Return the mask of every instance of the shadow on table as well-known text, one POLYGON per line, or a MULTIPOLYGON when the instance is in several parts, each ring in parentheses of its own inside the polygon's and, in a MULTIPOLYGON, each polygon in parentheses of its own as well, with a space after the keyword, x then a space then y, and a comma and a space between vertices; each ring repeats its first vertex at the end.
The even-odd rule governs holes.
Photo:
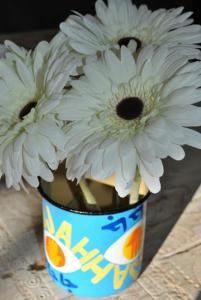
POLYGON ((161 246, 191 200, 201 182, 201 151, 186 146, 186 156, 184 160, 180 162, 176 162, 171 159, 164 160, 165 175, 162 179, 162 188, 160 193, 155 195, 151 195, 148 201, 146 234, 145 238, 144 255, 142 273, 146 269, 160 248, 161 246))
POLYGON ((17 240, 12 239, 8 236, 5 240, 7 243, 6 251, 3 251, 3 253, 0 257, 0 281, 14 276, 14 272, 25 272, 30 271, 30 274, 34 270, 39 271, 44 269, 44 266, 36 264, 36 262, 40 262, 43 255, 43 224, 39 221, 35 226, 34 230, 29 230, 18 238, 17 240), (34 248, 34 253, 32 252, 34 248))
POLYGON ((197 298, 195 299, 197 300, 201 300, 201 290, 200 293, 199 293, 197 298))

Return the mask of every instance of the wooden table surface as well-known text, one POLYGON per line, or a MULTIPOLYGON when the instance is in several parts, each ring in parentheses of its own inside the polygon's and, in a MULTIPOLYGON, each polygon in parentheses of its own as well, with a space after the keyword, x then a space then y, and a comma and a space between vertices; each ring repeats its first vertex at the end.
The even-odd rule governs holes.
MULTIPOLYGON (((181 162, 176 162, 170 159, 165 160, 165 174, 162 179, 162 190, 159 194, 151 196, 148 203, 147 218, 147 225, 145 243, 143 272, 137 282, 124 292, 120 294, 106 299, 123 300, 146 300, 150 299, 163 300, 201 300, 201 178, 201 151, 186 147, 186 158, 181 162)), ((23 192, 17 192, 13 190, 6 190, 3 181, 0 185, 0 300, 37 300, 41 299, 54 300, 75 300, 79 298, 65 292, 54 284, 45 270, 35 270, 33 266, 35 262, 40 260, 43 255, 42 234, 41 199, 37 191, 31 189, 28 195, 23 192)), ((31 49, 40 39, 49 39, 56 30, 49 31, 35 32, 0 36, 0 43, 5 39, 10 39, 31 49)))

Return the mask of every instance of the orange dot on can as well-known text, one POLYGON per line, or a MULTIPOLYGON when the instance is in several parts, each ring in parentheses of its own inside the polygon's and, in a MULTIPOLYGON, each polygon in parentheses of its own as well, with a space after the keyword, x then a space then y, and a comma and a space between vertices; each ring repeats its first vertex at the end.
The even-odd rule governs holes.
POLYGON ((65 256, 63 251, 56 241, 52 238, 48 236, 46 236, 45 241, 47 256, 48 254, 49 259, 54 266, 58 267, 62 267, 64 266, 66 261, 65 256))
POLYGON ((124 255, 126 259, 130 260, 136 257, 138 254, 141 248, 142 242, 142 225, 141 225, 137 227, 137 228, 133 230, 126 240, 126 241, 123 248, 123 255, 124 255))

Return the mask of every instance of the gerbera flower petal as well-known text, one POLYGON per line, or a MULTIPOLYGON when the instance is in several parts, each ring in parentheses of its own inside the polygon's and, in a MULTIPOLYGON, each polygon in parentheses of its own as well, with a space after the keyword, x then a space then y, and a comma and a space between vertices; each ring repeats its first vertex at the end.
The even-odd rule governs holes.
POLYGON ((53 174, 52 173, 48 167, 47 167, 45 163, 40 163, 40 177, 46 181, 48 182, 52 182, 54 178, 53 174))
MULTIPOLYGON (((39 43, 34 51, 28 51, 20 47, 11 42, 5 41, 5 54, 0 60, 0 147, 0 154, 1 158, 0 173, 5 175, 7 187, 13 186, 18 189, 21 185, 24 188, 23 179, 35 187, 39 185, 38 176, 44 178, 50 181, 54 177, 50 169, 54 170, 58 167, 59 161, 57 151, 64 150, 65 140, 65 136, 63 130, 63 122, 58 120, 56 109, 65 93, 64 87, 70 80, 70 76, 76 69, 80 62, 80 57, 68 53, 68 48, 55 46, 54 41, 39 43)), ((61 44, 55 39, 56 44, 61 44)))
POLYGON ((38 175, 40 172, 40 168, 39 157, 36 155, 35 157, 29 156, 27 152, 25 151, 23 151, 23 158, 24 164, 28 173, 33 175, 34 176, 38 176, 38 175))
POLYGON ((37 177, 32 175, 29 175, 24 169, 23 173, 23 177, 27 182, 27 183, 33 187, 37 188, 39 185, 39 181, 37 177))
POLYGON ((95 69, 94 71, 93 65, 91 66, 86 66, 84 67, 84 71, 86 75, 86 76, 90 83, 94 86, 96 90, 100 92, 110 88, 111 84, 110 86, 108 79, 103 76, 100 71, 98 73, 95 69))
POLYGON ((186 127, 182 128, 183 133, 185 137, 185 144, 193 147, 199 149, 201 149, 201 134, 198 132, 189 128, 184 128, 186 127))
POLYGON ((147 168, 147 166, 145 166, 144 161, 140 160, 139 161, 139 170, 142 177, 145 183, 148 187, 151 192, 154 193, 158 193, 160 191, 161 187, 160 181, 159 177, 152 176, 147 168))
POLYGON ((167 119, 183 126, 191 127, 196 126, 200 126, 201 124, 201 108, 193 106, 194 105, 184 105, 176 106, 178 105, 172 106, 166 108, 165 112, 163 113, 167 118, 167 119))
POLYGON ((42 158, 42 159, 48 163, 50 167, 53 167, 53 169, 56 169, 58 165, 58 161, 55 150, 53 146, 49 141, 47 137, 40 135, 39 134, 36 138, 36 141, 35 141, 37 144, 39 154, 42 158))
POLYGON ((121 172, 126 182, 130 182, 133 177, 135 176, 137 164, 137 157, 136 150, 133 146, 131 142, 130 143, 120 144, 119 149, 119 157, 121 160, 121 165, 120 163, 121 168, 121 172))
POLYGON ((179 161, 184 159, 185 157, 185 152, 181 146, 175 144, 174 146, 174 144, 170 144, 170 146, 168 148, 168 156, 169 156, 175 160, 179 161))
MULTIPOLYGON (((186 144, 200 148, 201 135, 197 133, 191 134, 192 129, 185 128, 201 125, 201 115, 200 108, 191 104, 199 102, 200 92, 199 83, 200 79, 199 62, 190 64, 187 59, 176 51, 167 47, 158 47, 150 45, 139 51, 138 55, 134 54, 126 48, 122 47, 120 53, 108 52, 96 62, 90 63, 84 68, 85 74, 73 83, 73 87, 70 92, 66 92, 65 97, 58 106, 57 110, 59 119, 66 122, 71 121, 65 125, 66 143, 63 157, 67 157, 66 164, 68 178, 79 180, 83 177, 91 176, 97 179, 103 180, 110 176, 115 174, 115 187, 122 198, 129 194, 137 169, 151 192, 156 193, 160 190, 160 179, 164 171, 161 159, 169 156, 177 160, 183 159, 185 155, 182 146, 186 144), (101 88, 107 86, 107 91, 101 88), (183 78, 178 84, 179 78, 183 78), (97 87, 99 81, 101 87, 97 87)), ((142 10, 146 10, 146 6, 142 10)))
MULTIPOLYGON (((177 91, 179 91, 179 94, 184 88, 184 91, 187 91, 185 90, 186 88, 190 89, 192 85, 193 86, 197 87, 201 86, 201 80, 195 72, 193 75, 193 73, 189 76, 188 72, 187 74, 183 74, 176 76, 169 80, 169 81, 164 87, 162 91, 162 96, 165 97, 169 96, 172 93, 178 93, 177 91)), ((199 93, 199 90, 198 91, 199 93)))
POLYGON ((80 14, 72 15, 64 22, 60 26, 61 31, 66 35, 70 45, 76 51, 85 55, 93 55, 108 49, 116 49, 123 45, 128 46, 131 51, 137 50, 132 45, 134 40, 137 44, 137 47, 144 47, 150 44, 163 45, 167 44, 169 48, 182 45, 181 52, 191 57, 199 55, 199 44, 201 41, 201 26, 192 24, 194 19, 191 18, 192 12, 188 12, 182 13, 184 8, 182 7, 167 10, 165 9, 159 9, 152 12, 145 4, 138 7, 129 0, 108 0, 108 6, 102 0, 98 0, 95 4, 96 16, 89 15, 83 16, 80 14), (191 47, 191 52, 185 52, 185 47, 191 47))
POLYGON ((30 72, 25 64, 20 60, 19 60, 17 61, 16 62, 16 66, 17 72, 19 76, 20 79, 23 83, 26 88, 31 90, 33 93, 36 88, 35 83, 33 79, 33 75, 30 72))
MULTIPOLYGON (((164 106, 168 107, 174 105, 172 106, 179 105, 184 105, 193 104, 201 101, 201 89, 199 89, 195 91, 195 88, 193 87, 182 87, 182 88, 174 90, 171 94, 168 95, 167 100, 165 98, 164 101, 165 102, 164 106)), ((192 84, 194 84, 193 82, 192 84)))

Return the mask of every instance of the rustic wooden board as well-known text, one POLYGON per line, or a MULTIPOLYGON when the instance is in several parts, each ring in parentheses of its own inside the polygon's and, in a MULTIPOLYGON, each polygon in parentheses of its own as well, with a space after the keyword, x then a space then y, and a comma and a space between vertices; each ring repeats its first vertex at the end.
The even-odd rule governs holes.
MULTIPOLYGON (((125 300, 129 299, 144 300, 154 299, 159 300, 173 299, 190 300, 201 300, 201 187, 199 187, 201 180, 201 151, 187 148, 186 158, 181 162, 176 162, 170 159, 165 160, 165 174, 162 180, 162 190, 159 194, 151 196, 148 203, 147 220, 147 227, 145 244, 143 273, 137 282, 125 292, 110 298, 116 300, 125 300)), ((40 260, 43 255, 42 234, 41 198, 37 191, 30 189, 30 195, 12 190, 6 190, 3 181, 0 185, 0 300, 34 300, 38 299, 57 300, 78 300, 79 298, 65 292, 53 283, 45 270, 39 271, 31 270, 30 266, 37 260, 40 260)), ((49 40, 55 31, 48 31, 27 33, 0 37, 0 41, 11 39, 20 44, 30 48, 43 38, 49 40)))
POLYGON ((42 40, 46 40, 48 41, 52 38, 54 34, 56 34, 58 30, 56 29, 49 29, 51 30, 33 31, 21 33, 15 33, 7 35, 8 34, 0 35, 0 43, 2 43, 6 40, 11 40, 21 46, 25 47, 29 49, 33 48, 36 44, 42 40))

